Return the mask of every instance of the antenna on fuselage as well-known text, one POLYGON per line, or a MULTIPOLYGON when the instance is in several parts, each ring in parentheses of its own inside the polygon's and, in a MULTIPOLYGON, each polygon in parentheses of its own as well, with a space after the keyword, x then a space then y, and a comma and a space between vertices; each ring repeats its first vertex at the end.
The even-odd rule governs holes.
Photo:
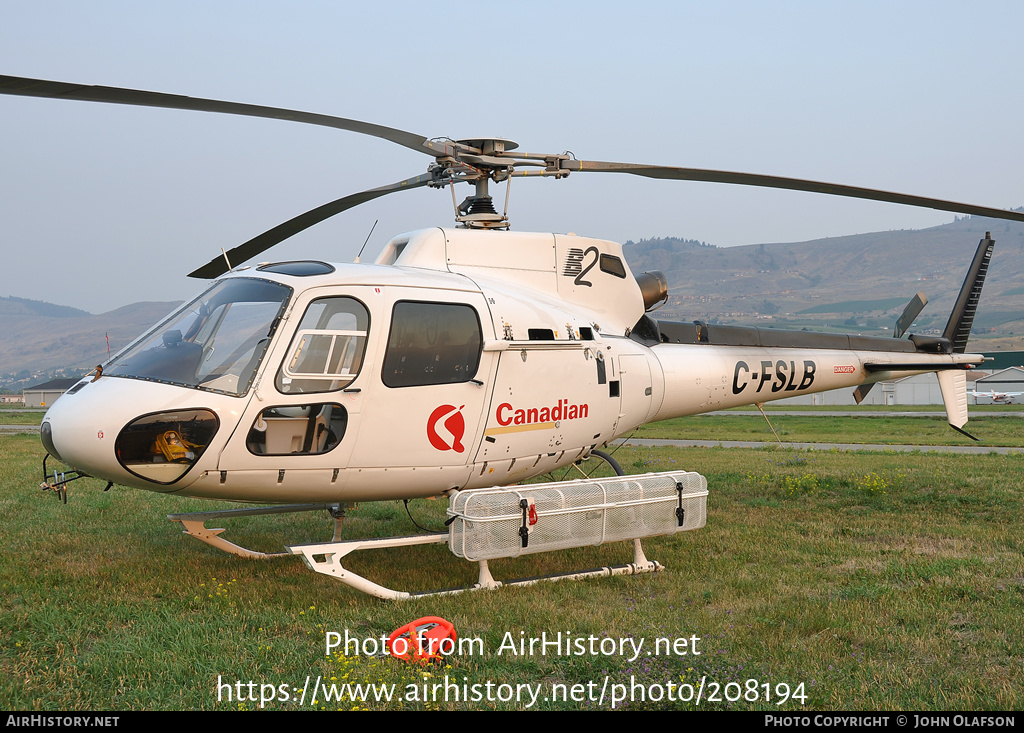
POLYGON ((768 425, 775 437, 780 447, 784 447, 782 442, 778 434, 775 430, 770 421, 764 409, 764 403, 755 403, 755 405, 762 415, 766 421, 768 425))
POLYGON ((374 222, 371 228, 364 243, 358 253, 354 261, 356 263, 360 263, 360 257, 374 230, 376 226, 379 221, 379 219, 374 222))

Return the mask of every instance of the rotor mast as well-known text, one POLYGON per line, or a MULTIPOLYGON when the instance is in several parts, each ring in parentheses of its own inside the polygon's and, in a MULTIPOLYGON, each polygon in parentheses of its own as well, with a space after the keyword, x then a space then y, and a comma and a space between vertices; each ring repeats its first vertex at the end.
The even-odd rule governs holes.
POLYGON ((489 182, 510 181, 512 176, 538 175, 564 178, 570 173, 561 162, 568 159, 568 155, 541 155, 524 153, 512 154, 519 144, 511 140, 499 138, 475 138, 454 141, 445 146, 447 155, 439 156, 429 169, 434 176, 433 187, 441 187, 459 181, 473 184, 475 191, 459 204, 455 204, 454 188, 452 193, 456 220, 461 227, 484 229, 509 229, 507 190, 504 212, 497 211, 489 191, 489 182), (516 166, 535 166, 540 170, 517 171, 516 166))

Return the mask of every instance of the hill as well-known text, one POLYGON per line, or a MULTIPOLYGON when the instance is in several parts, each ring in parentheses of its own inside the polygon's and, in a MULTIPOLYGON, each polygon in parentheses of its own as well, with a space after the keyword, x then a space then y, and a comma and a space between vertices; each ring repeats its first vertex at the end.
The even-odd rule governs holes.
POLYGON ((85 317, 92 314, 85 311, 68 306, 56 305, 48 302, 25 299, 11 296, 12 297, 0 297, 0 317, 7 318, 13 316, 38 316, 64 318, 85 317))
POLYGON ((3 312, 0 321, 0 388, 16 390, 50 378, 83 374, 106 359, 108 335, 111 354, 123 347, 163 317, 179 303, 172 302, 145 302, 132 304, 106 313, 95 315, 72 308, 16 298, 2 298, 0 305, 16 311, 3 312))
POLYGON ((922 290, 930 300, 914 330, 942 329, 979 240, 989 231, 997 242, 975 326, 975 337, 982 340, 1024 335, 1024 224, 967 216, 946 225, 923 230, 888 231, 790 244, 775 243, 724 248, 673 238, 654 239, 626 243, 626 257, 635 272, 654 269, 663 270, 670 284, 670 302, 657 314, 659 318, 835 329, 865 333, 891 331, 893 322, 913 295, 922 290))

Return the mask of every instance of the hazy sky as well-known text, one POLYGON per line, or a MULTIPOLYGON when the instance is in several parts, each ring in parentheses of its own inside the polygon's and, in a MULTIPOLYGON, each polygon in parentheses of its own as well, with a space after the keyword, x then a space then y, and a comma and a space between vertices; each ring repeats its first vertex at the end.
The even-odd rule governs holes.
MULTIPOLYGON (((537 153, 571 150, 580 158, 749 171, 860 185, 1005 208, 1024 205, 1023 3, 1017 2, 612 2, 423 3, 387 2, 61 2, 0 0, 0 74, 133 88, 299 109, 362 119, 434 137, 504 136, 537 153)), ((184 275, 219 252, 327 200, 422 173, 431 159, 383 141, 309 125, 211 114, 0 96, 0 294, 45 300, 100 312, 139 300, 185 299, 203 286, 184 275)), ((566 180, 514 180, 509 204, 513 228, 528 231, 567 231, 614 240, 677 235, 725 246, 931 226, 951 221, 953 214, 813 195, 602 174, 574 174, 566 180)), ((350 262, 376 218, 380 220, 363 260, 371 260, 394 233, 452 222, 451 193, 420 188, 353 209, 275 248, 261 259, 317 258, 350 262)))

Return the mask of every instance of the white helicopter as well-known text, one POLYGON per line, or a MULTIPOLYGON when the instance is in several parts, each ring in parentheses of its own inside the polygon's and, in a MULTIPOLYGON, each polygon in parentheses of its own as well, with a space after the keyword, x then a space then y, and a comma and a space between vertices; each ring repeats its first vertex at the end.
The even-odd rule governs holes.
POLYGON ((433 158, 425 174, 334 200, 263 233, 190 274, 216 281, 73 387, 46 412, 40 435, 47 454, 74 468, 49 473, 44 459, 45 486, 66 497, 67 482, 84 475, 155 492, 278 506, 173 516, 191 534, 220 548, 250 557, 263 556, 226 541, 203 522, 226 515, 329 508, 338 520, 348 502, 448 496, 451 531, 386 540, 340 541, 288 548, 314 568, 382 598, 408 598, 342 568, 340 558, 358 548, 447 542, 457 555, 480 562, 480 587, 497 587, 486 566, 489 558, 623 539, 635 539, 634 563, 573 576, 643 572, 661 568, 644 557, 638 538, 700 527, 704 522, 706 482, 696 474, 656 474, 599 482, 587 480, 500 489, 604 453, 600 449, 648 422, 844 387, 856 388, 859 401, 874 382, 925 372, 937 373, 950 424, 960 432, 967 420, 966 371, 984 358, 964 351, 994 242, 982 240, 943 337, 902 336, 924 305, 921 297, 910 302, 892 339, 657 321, 648 314, 667 298, 667 284, 660 272, 633 276, 617 243, 561 234, 514 233, 488 194, 488 184, 519 176, 565 177, 574 172, 602 172, 802 190, 1023 221, 1024 213, 840 185, 744 173, 578 160, 567 154, 517 153, 517 144, 505 139, 437 140, 356 120, 275 108, 125 89, 1 76, 0 93, 246 115, 323 125, 382 138, 433 158), (452 188, 458 182, 474 183, 475 193, 456 206, 456 227, 427 229, 394 237, 373 264, 332 264, 313 260, 242 265, 284 239, 346 209, 384 195, 419 187, 452 188))

